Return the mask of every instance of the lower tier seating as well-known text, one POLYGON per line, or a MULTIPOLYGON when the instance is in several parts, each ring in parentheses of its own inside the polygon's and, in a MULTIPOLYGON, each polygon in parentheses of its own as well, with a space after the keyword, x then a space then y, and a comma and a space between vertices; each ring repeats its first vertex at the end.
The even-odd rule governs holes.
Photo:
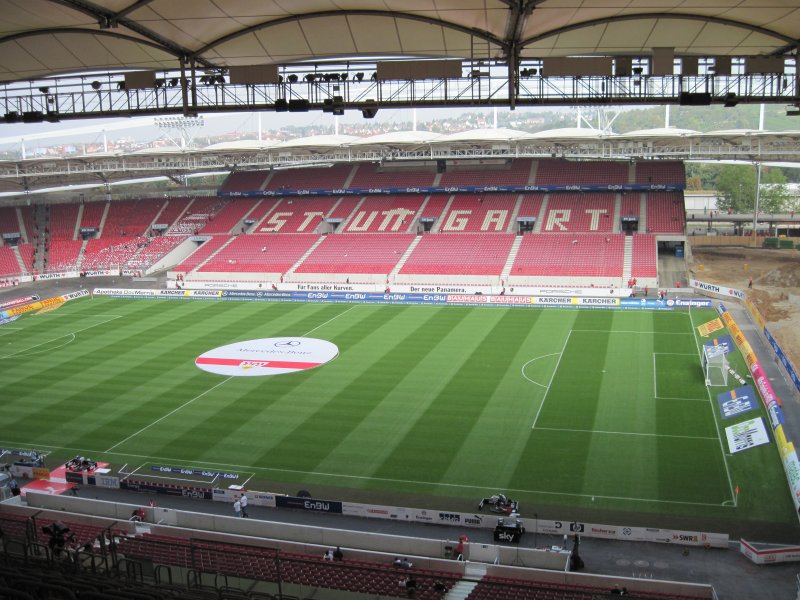
POLYGON ((314 234, 261 234, 238 236, 197 271, 202 272, 260 272, 283 273, 298 261, 320 237, 314 234))
POLYGON ((524 236, 510 273, 513 276, 546 276, 621 277, 623 273, 624 243, 624 236, 620 234, 539 234, 524 236))
POLYGON ((294 272, 301 273, 356 273, 389 274, 415 238, 413 234, 360 234, 358 235, 329 235, 323 241, 299 266, 294 272))
POLYGON ((477 234, 445 235, 432 234, 423 236, 401 269, 400 274, 500 275, 510 251, 515 237, 513 234, 477 234))

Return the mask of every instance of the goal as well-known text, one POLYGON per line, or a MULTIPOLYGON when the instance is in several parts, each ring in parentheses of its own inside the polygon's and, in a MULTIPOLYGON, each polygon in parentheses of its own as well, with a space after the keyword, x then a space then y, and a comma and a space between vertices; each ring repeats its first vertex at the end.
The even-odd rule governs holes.
POLYGON ((705 382, 707 386, 727 386, 727 381, 729 370, 729 365, 726 353, 723 346, 703 346, 703 367, 705 378, 705 382))

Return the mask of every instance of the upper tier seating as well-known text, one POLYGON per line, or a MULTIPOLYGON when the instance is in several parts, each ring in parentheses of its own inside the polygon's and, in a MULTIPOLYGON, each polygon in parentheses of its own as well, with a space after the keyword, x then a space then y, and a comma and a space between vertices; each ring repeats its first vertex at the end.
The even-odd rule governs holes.
POLYGON ((188 236, 161 236, 150 239, 147 245, 143 247, 127 262, 126 267, 133 269, 138 269, 145 270, 154 264, 185 240, 188 236))
POLYGON ((147 243, 147 238, 141 237, 104 237, 97 239, 92 239, 87 242, 81 267, 82 271, 105 269, 120 268, 147 243))
POLYGON ((21 233, 16 211, 16 207, 10 207, 6 206, 4 207, 0 207, 0 234, 15 233, 21 233))
POLYGON ((202 234, 228 234, 255 206, 260 200, 253 198, 229 199, 218 213, 214 215, 200 232, 202 234))
POLYGON ((621 206, 620 215, 621 217, 628 216, 640 216, 640 198, 641 194, 638 192, 625 192, 621 194, 621 206))
POLYGON ((19 263, 12 248, 7 246, 0 246, 0 277, 21 275, 19 263))
POLYGON ((178 198, 172 197, 167 200, 167 204, 163 210, 158 216, 156 224, 171 226, 184 211, 190 202, 190 198, 178 198))
POLYGON ((432 170, 426 171, 404 171, 384 170, 373 164, 361 164, 349 186, 357 189, 378 188, 426 187, 432 186, 436 174, 432 170))
POLYGON ((407 196, 368 196, 346 225, 345 233, 377 233, 382 232, 403 233, 407 232, 424 199, 422 195, 411 195, 407 196))
POLYGON ((535 181, 536 185, 595 185, 624 184, 628 183, 629 162, 612 161, 574 161, 563 159, 543 159, 538 161, 535 181))
POLYGON ((550 193, 545 218, 541 228, 541 233, 562 232, 609 232, 613 230, 615 194, 611 193, 586 193, 582 194, 568 193, 550 193))
POLYGON ((450 170, 442 174, 439 186, 458 186, 517 185, 523 185, 529 183, 531 161, 526 159, 518 159, 512 161, 511 165, 500 169, 458 170, 460 169, 450 170))
POLYGON ((83 204, 83 210, 81 217, 80 228, 92 228, 99 229, 103 215, 106 209, 107 202, 88 202, 83 204))
POLYGON ((463 194, 455 196, 448 211, 442 218, 442 223, 439 229, 439 233, 488 232, 505 232, 508 228, 515 207, 517 196, 513 194, 489 194, 481 196, 463 194))
POLYGON ((260 190, 270 173, 269 171, 237 171, 230 174, 226 179, 219 190, 224 193, 253 191, 260 190))
POLYGON ((163 205, 163 201, 148 199, 144 200, 128 200, 111 202, 102 233, 102 237, 125 237, 146 235, 154 219, 163 205))
POLYGON ((264 234, 238 236, 207 263, 200 268, 198 272, 249 272, 284 273, 303 256, 320 236, 312 234, 264 234))
POLYGON ((50 206, 50 219, 49 228, 51 240, 72 240, 75 234, 75 230, 79 207, 79 204, 58 204, 50 206))
POLYGON ((429 218, 438 219, 441 215, 449 200, 449 196, 445 194, 432 194, 427 203, 420 214, 420 218, 429 218))
POLYGON ((667 184, 678 185, 685 184, 685 174, 684 163, 677 161, 639 161, 635 163, 636 173, 636 184, 667 184))
POLYGON ((299 266, 294 272, 302 273, 387 274, 391 272, 415 237, 413 234, 365 234, 361 235, 329 235, 323 241, 299 266))
POLYGON ((198 197, 193 200, 189 207, 177 223, 176 223, 168 230, 168 234, 184 234, 191 235, 199 233, 201 229, 205 226, 218 209, 222 207, 223 201, 216 197, 198 197))
POLYGON ((632 271, 631 272, 632 277, 657 277, 658 273, 658 256, 656 239, 654 235, 642 234, 636 234, 633 238, 632 271))
POLYGON ((401 269, 400 274, 486 275, 500 275, 515 238, 514 234, 480 234, 444 235, 428 234, 422 238, 401 269))
POLYGON ((46 272, 62 272, 75 270, 80 256, 80 251, 83 244, 81 240, 57 240, 50 241, 48 261, 45 268, 46 272))
POLYGON ((348 218, 362 198, 351 196, 347 196, 339 199, 332 210, 327 217, 329 219, 339 219, 343 220, 348 218))
POLYGON ((225 243, 230 239, 229 236, 220 235, 216 236, 211 236, 209 240, 205 241, 202 245, 173 269, 178 272, 187 273, 195 268, 201 263, 207 259, 225 243))
POLYGON ((524 236, 511 270, 510 276, 546 276, 621 277, 623 272, 624 244, 624 234, 578 234, 572 235, 544 233, 524 236))
POLYGON ((653 233, 674 234, 683 235, 685 225, 685 213, 683 195, 679 192, 651 192, 647 194, 646 206, 647 216, 646 223, 647 233, 653 233))
POLYGON ((302 189, 334 189, 343 187, 353 168, 352 164, 339 164, 329 168, 313 168, 276 171, 268 183, 265 189, 274 191, 302 189))
POLYGON ((523 196, 518 215, 518 217, 533 217, 538 219, 545 194, 535 193, 533 194, 526 194, 523 196))
POLYGON ((259 225, 254 233, 314 233, 319 225, 321 224, 336 202, 336 198, 310 196, 312 197, 284 198, 271 214, 259 225))

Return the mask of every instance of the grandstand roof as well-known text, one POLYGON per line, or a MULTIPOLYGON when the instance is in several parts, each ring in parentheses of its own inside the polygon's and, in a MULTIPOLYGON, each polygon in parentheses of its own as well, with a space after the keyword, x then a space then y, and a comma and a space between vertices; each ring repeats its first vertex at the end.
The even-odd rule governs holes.
POLYGON ((786 52, 797 45, 796 35, 800 28, 800 7, 795 0, 711 0, 703 2, 680 0, 596 0, 588 1, 564 0, 307 0, 303 2, 204 0, 6 0, 0 21, 0 80, 9 81, 39 78, 62 73, 80 73, 121 68, 178 69, 181 57, 195 59, 201 69, 269 63, 286 64, 309 59, 390 56, 419 56, 473 58, 503 58, 516 49, 522 58, 579 55, 648 55, 653 47, 674 47, 677 54, 745 56, 786 52))

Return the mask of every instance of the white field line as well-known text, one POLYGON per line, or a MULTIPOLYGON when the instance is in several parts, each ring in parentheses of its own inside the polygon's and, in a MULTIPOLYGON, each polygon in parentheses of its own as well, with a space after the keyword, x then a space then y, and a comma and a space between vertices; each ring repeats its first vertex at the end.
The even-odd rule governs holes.
POLYGON ((695 439, 704 440, 719 440, 718 436, 712 437, 668 434, 646 433, 634 432, 612 431, 598 430, 580 429, 560 428, 540 427, 536 430, 563 432, 570 432, 613 435, 620 435, 665 438, 695 439))
MULTIPOLYGON (((186 402, 122 440, 105 451, 107 453, 111 451, 172 415, 187 406, 234 378, 234 376, 228 376, 227 378, 186 402)), ((354 305, 321 324, 308 331, 300 337, 304 337, 345 314, 359 305, 355 304, 354 305)))
MULTIPOLYGON (((434 487, 446 487, 477 490, 493 489, 494 484, 467 484, 447 483, 401 479, 331 473, 269 467, 244 466, 225 463, 210 463, 204 463, 210 466, 230 468, 231 470, 240 469, 249 469, 261 472, 289 473, 298 475, 385 482, 419 485, 428 485, 434 487)), ((732 508, 730 504, 668 500, 652 498, 645 498, 562 492, 513 488, 504 488, 505 491, 547 495, 589 498, 594 497, 603 499, 653 503, 732 508)), ((107 453, 128 458, 139 458, 169 462, 175 462, 181 459, 114 452, 107 453)), ((39 444, 35 446, 61 450, 75 450, 87 454, 98 453, 102 452, 76 448, 39 444)), ((0 440, 0 443, 20 445, 20 442, 0 440)))
POLYGON ((539 356, 532 359, 523 364, 521 368, 521 373, 522 377, 531 383, 546 389, 547 386, 531 379, 525 373, 525 368, 530 364, 538 360, 552 356, 556 356, 560 353, 552 353, 540 356, 539 356))
POLYGON ((574 329, 571 331, 583 333, 584 332, 613 333, 637 334, 658 335, 662 334, 667 335, 693 335, 692 333, 684 332, 675 332, 653 331, 620 330, 611 330, 589 329, 574 329))
POLYGON ((700 399, 694 398, 672 397, 664 397, 656 396, 655 399, 660 400, 667 400, 684 401, 703 402, 704 404, 708 400, 704 398, 700 399))
POLYGON ((567 336, 563 347, 559 355, 557 362, 550 379, 546 387, 546 390, 544 396, 538 409, 531 427, 531 429, 535 429, 537 422, 550 390, 551 386, 560 364, 562 358, 570 339, 573 330, 570 330, 567 336))
POLYGON ((200 394, 191 399, 159 418, 107 449, 104 453, 108 453, 110 452, 122 444, 137 436, 170 416, 216 389, 233 378, 233 376, 229 376, 220 382, 200 394))
POLYGON ((9 359, 24 353, 51 342, 68 336, 72 336, 70 342, 74 340, 76 334, 107 323, 122 317, 117 316, 95 324, 50 339, 30 347, 23 349, 11 354, 3 356, 0 356, 0 360, 9 359))
POLYGON ((654 393, 654 398, 658 398, 657 387, 657 372, 656 357, 656 353, 653 353, 653 371, 654 393))
MULTIPOLYGON (((725 467, 731 495, 731 500, 726 502, 733 502, 733 507, 737 506, 738 500, 735 493, 724 445, 720 433, 720 428, 717 416, 717 409, 713 400, 708 386, 705 386, 711 411, 713 416, 718 440, 725 467)), ((692 328, 692 332, 698 352, 698 358, 702 365, 702 351, 696 334, 697 330, 694 323, 691 311, 689 311, 690 320, 692 328)))

